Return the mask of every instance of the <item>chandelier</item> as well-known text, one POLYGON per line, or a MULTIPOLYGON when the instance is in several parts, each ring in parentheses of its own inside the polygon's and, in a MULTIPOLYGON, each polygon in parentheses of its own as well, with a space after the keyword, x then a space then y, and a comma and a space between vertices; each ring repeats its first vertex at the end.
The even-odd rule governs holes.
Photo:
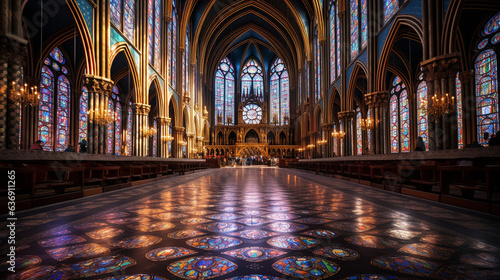
POLYGON ((307 146, 308 149, 312 149, 316 146, 314 144, 310 144, 308 145, 307 146))
POLYGON ((319 145, 323 145, 327 143, 327 140, 325 139, 321 139, 323 140, 318 140, 317 143, 319 145))
POLYGON ((88 111, 87 113, 89 117, 89 122, 92 123, 99 125, 106 125, 114 121, 114 112, 111 111, 107 109, 101 108, 97 109, 93 109, 88 111))
POLYGON ((174 137, 170 135, 166 135, 168 136, 162 136, 162 139, 165 141, 170 141, 174 140, 174 137))
POLYGON ((301 147, 296 150, 299 152, 301 152, 306 151, 304 150, 306 149, 301 147))
POLYGON ((29 88, 27 84, 24 84, 24 86, 19 85, 20 89, 18 91, 17 87, 16 82, 12 82, 12 87, 10 91, 10 96, 11 100, 15 103, 20 103, 31 106, 33 107, 38 105, 39 104, 40 96, 38 92, 38 90, 36 86, 32 87, 29 88))
POLYGON ((446 114, 452 112, 454 108, 454 97, 452 96, 450 97, 448 93, 444 95, 446 96, 440 98, 435 94, 432 98, 430 106, 428 107, 428 111, 429 115, 436 117, 440 117, 444 114, 446 114))
POLYGON ((145 137, 151 137, 155 135, 157 131, 156 128, 152 127, 144 126, 142 130, 144 138, 145 137))
POLYGON ((373 129, 374 124, 373 120, 369 118, 365 119, 363 119, 363 118, 359 120, 360 126, 362 130, 368 130, 373 129))
POLYGON ((337 131, 335 129, 332 133, 332 136, 335 138, 344 138, 345 136, 345 132, 341 131, 337 131))

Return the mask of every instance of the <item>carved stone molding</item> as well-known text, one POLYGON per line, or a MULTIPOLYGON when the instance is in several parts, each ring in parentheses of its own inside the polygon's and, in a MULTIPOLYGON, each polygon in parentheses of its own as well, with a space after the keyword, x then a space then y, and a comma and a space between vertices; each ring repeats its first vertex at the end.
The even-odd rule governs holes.
POLYGON ((385 91, 379 91, 381 92, 376 92, 368 93, 364 95, 364 101, 366 105, 370 108, 381 107, 385 107, 388 105, 389 99, 389 93, 385 91))
POLYGON ((155 118, 157 122, 157 124, 159 124, 160 125, 169 123, 170 121, 167 122, 167 118, 165 117, 157 117, 155 118))
POLYGON ((184 127, 176 127, 178 126, 174 127, 174 131, 177 133, 182 133, 186 130, 185 129, 184 127))
POLYGON ((87 88, 89 92, 102 94, 107 96, 110 97, 113 89, 114 84, 112 80, 102 77, 90 75, 86 75, 84 78, 84 84, 87 88))
POLYGON ((353 119, 355 115, 355 112, 353 111, 340 111, 342 112, 338 112, 338 116, 339 120, 346 121, 353 119))
POLYGON ((132 103, 132 108, 136 114, 141 115, 149 115, 149 114, 151 107, 150 105, 146 104, 138 103, 134 103, 133 105, 132 103))
POLYGON ((456 53, 454 54, 450 54, 437 57, 421 62, 420 65, 423 70, 426 81, 432 81, 444 78, 449 78, 455 76, 459 69, 459 62, 460 54, 456 53))

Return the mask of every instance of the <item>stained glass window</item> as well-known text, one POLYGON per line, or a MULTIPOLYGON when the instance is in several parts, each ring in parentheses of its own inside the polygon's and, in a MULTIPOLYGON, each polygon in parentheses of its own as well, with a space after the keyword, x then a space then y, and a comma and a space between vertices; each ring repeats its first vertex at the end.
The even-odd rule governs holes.
POLYGON ((161 10, 162 6, 160 0, 148 0, 148 30, 149 52, 149 61, 156 69, 160 69, 161 57, 160 58, 161 51, 161 10))
POLYGON ((189 92, 189 38, 188 34, 186 34, 185 41, 185 49, 183 57, 183 82, 183 86, 184 92, 189 92))
POLYGON ((258 124, 261 122, 262 118, 262 111, 261 107, 255 104, 247 104, 243 109, 243 119, 246 124, 258 124))
MULTIPOLYGON (((367 150, 370 154, 371 140, 371 130, 367 130, 367 150)), ((371 110, 368 110, 367 115, 367 119, 369 119, 373 121, 373 119, 371 117, 371 110)))
POLYGON ((120 155, 121 153, 121 136, 122 132, 121 127, 121 114, 122 114, 121 110, 121 106, 120 102, 117 102, 115 108, 115 144, 114 142, 115 148, 115 155, 120 155))
POLYGON ((484 29, 483 32, 484 35, 489 35, 494 33, 499 30, 500 30, 500 13, 498 13, 493 17, 491 18, 487 24, 486 24, 484 29))
POLYGON ((358 6, 358 0, 350 0, 350 16, 351 14, 350 20, 351 26, 350 24, 351 32, 351 58, 353 58, 357 56, 359 49, 359 33, 358 6))
POLYGON ((399 8, 399 0, 384 0, 384 22, 386 22, 391 19, 392 16, 396 13, 399 8))
POLYGON ((242 86, 241 92, 242 96, 242 101, 245 101, 252 93, 257 98, 262 101, 264 101, 264 97, 263 73, 261 65, 255 60, 257 59, 251 58, 253 59, 248 60, 244 67, 243 66, 241 82, 242 86))
POLYGON ((356 131, 357 155, 362 155, 362 134, 361 123, 362 117, 361 112, 359 106, 356 110, 356 118, 357 122, 356 131))
POLYGON ((360 5, 361 11, 361 37, 362 47, 360 48, 365 48, 367 45, 368 34, 367 25, 367 0, 361 0, 361 7, 360 5))
POLYGON ((457 73, 456 78, 456 90, 457 110, 457 117, 458 137, 458 148, 461 149, 463 148, 463 128, 462 109, 463 111, 462 104, 462 97, 461 82, 459 78, 459 73, 457 73))
POLYGON ((111 22, 130 40, 134 40, 135 20, 135 0, 110 0, 110 14, 111 22))
POLYGON ((170 84, 175 90, 176 86, 176 62, 177 30, 177 16, 176 1, 174 0, 172 3, 172 18, 169 24, 168 31, 168 75, 170 80, 170 84))
POLYGON ((478 138, 478 142, 485 145, 486 141, 483 136, 486 131, 491 135, 499 130, 498 98, 497 61, 497 56, 494 50, 488 49, 481 53, 478 57, 475 64, 476 99, 477 120, 478 138))
POLYGON ((61 50, 56 47, 45 60, 45 64, 42 68, 41 75, 39 114, 39 139, 46 143, 44 145, 44 150, 64 151, 67 147, 69 143, 70 131, 69 132, 70 122, 70 99, 71 85, 65 73, 61 69, 68 69, 64 66, 66 61, 61 50))
POLYGON ((131 156, 133 155, 132 148, 132 123, 133 117, 132 102, 129 102, 128 112, 127 121, 127 126, 126 143, 127 152, 126 150, 127 155, 131 156))
POLYGON ((83 139, 87 140, 88 126, 88 109, 89 111, 88 104, 88 91, 87 87, 83 87, 82 89, 82 93, 80 99, 79 121, 79 144, 83 139))
POLYGON ((330 74, 331 82, 332 84, 336 77, 336 10, 335 3, 334 1, 330 1, 330 9, 329 22, 330 28, 329 27, 330 44, 330 74))
MULTIPOLYGON (((107 150, 107 154, 113 154, 114 142, 114 138, 115 130, 114 123, 113 121, 107 124, 107 139, 106 144, 107 150)), ((111 98, 108 102, 108 112, 113 112, 115 111, 114 107, 114 103, 112 99, 111 98)))
POLYGON ((341 68, 341 47, 340 42, 341 36, 340 19, 338 11, 338 4, 336 7, 337 14, 336 19, 336 23, 337 49, 337 76, 340 76, 341 68))
POLYGON ((111 22, 117 26, 121 29, 121 25, 122 5, 122 0, 110 0, 110 9, 111 22))
POLYGON ((408 95, 405 85, 399 77, 396 77, 393 82, 391 93, 390 106, 390 128, 391 150, 392 153, 405 152, 410 152, 410 135, 409 130, 410 124, 408 95))
POLYGON ((219 63, 218 69, 216 73, 215 84, 215 121, 216 125, 233 125, 235 121, 234 114, 234 105, 235 99, 234 86, 235 80, 234 75, 235 71, 229 59, 225 58, 219 63))
MULTIPOLYGON (((156 133, 154 133, 153 138, 153 150, 152 155, 154 158, 157 154, 157 142, 158 134, 156 133)), ((157 120, 155 119, 153 123, 154 130, 156 131, 157 129, 157 120)))
MULTIPOLYGON (((167 141, 168 143, 168 156, 171 157, 172 157, 172 141, 167 141)), ((169 124, 169 125, 168 129, 169 133, 168 135, 172 136, 173 130, 173 125, 171 121, 169 124)))
POLYGON ((277 58, 273 64, 270 71, 271 75, 271 86, 270 84, 271 92, 270 100, 271 102, 271 123, 274 124, 284 125, 289 123, 289 80, 288 73, 285 66, 283 62, 280 58, 277 58))
MULTIPOLYGON (((333 138, 333 149, 336 156, 338 156, 339 155, 337 147, 338 147, 337 144, 338 139, 337 138, 333 138)), ((335 123, 333 126, 333 131, 337 131, 336 127, 337 128, 336 124, 335 123)))
POLYGON ((425 81, 421 81, 418 86, 417 91, 417 100, 418 104, 417 115, 417 122, 418 136, 423 138, 427 150, 429 145, 428 140, 428 128, 427 105, 427 85, 425 81))
POLYGON ((319 38, 317 33, 316 32, 315 45, 315 53, 316 51, 315 59, 316 79, 315 78, 316 92, 316 101, 320 100, 321 98, 321 88, 322 90, 321 81, 321 47, 319 43, 319 38))
POLYGON ((43 141, 45 150, 53 150, 53 116, 54 92, 54 88, 55 84, 53 72, 46 66, 42 68, 41 77, 42 75, 40 90, 39 118, 39 139, 43 141))

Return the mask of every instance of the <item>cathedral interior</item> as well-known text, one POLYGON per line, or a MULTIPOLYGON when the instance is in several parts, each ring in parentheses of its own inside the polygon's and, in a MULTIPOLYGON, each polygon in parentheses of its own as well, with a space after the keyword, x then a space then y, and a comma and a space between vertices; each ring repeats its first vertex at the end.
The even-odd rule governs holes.
POLYGON ((1 279, 140 279, 144 280, 189 279, 273 280, 290 279, 500 279, 500 117, 498 96, 500 37, 500 0, 69 0, 0 0, 0 217, 1 279))

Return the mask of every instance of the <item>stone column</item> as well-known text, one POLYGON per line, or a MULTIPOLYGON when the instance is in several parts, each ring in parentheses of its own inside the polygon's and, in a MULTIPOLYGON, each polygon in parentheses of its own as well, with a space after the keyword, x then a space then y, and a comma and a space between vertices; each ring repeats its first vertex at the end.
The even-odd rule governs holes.
POLYGON ((195 146, 195 133, 191 132, 188 132, 187 135, 188 139, 187 143, 186 152, 187 154, 185 155, 189 158, 193 158, 193 149, 195 146))
POLYGON ((172 151, 173 157, 180 158, 182 158, 182 145, 179 144, 180 141, 184 141, 184 134, 185 128, 183 127, 174 127, 174 138, 172 146, 172 151))
POLYGON ((460 73, 459 77, 461 84, 462 106, 462 113, 463 135, 463 148, 467 145, 472 143, 477 140, 476 123, 477 123, 476 106, 476 100, 474 80, 474 70, 467 70, 460 73))
POLYGON ((88 135, 87 144, 88 142, 88 153, 97 154, 106 154, 105 146, 107 130, 107 124, 99 121, 102 112, 108 109, 108 102, 112 92, 113 82, 107 78, 95 76, 87 75, 84 78, 84 85, 87 87, 89 96, 89 112, 88 135))
POLYGON ((385 91, 378 92, 374 92, 365 94, 364 101, 368 108, 371 112, 371 117, 373 121, 373 128, 366 132, 371 133, 371 138, 370 149, 371 153, 376 154, 381 154, 385 153, 385 133, 386 108, 389 102, 389 93, 385 91))
MULTIPOLYGON (((459 54, 449 54, 437 57, 421 62, 421 66, 424 72, 427 83, 428 91, 428 106, 429 110, 433 106, 431 97, 435 96, 440 99, 447 94, 451 97, 456 97, 455 88, 455 78, 459 65, 459 54)), ((456 105, 454 104, 450 111, 446 111, 441 115, 433 115, 429 114, 428 119, 429 150, 457 149, 456 116, 456 105)))
POLYGON ((145 130, 149 128, 149 114, 151 106, 146 104, 137 103, 132 104, 132 108, 134 112, 134 118, 135 116, 133 127, 133 142, 134 146, 133 148, 135 156, 147 156, 148 150, 149 137, 144 134, 145 130))
POLYGON ((338 113, 338 117, 342 122, 342 130, 345 134, 344 138, 343 139, 344 147, 343 154, 346 156, 351 156, 353 153, 353 149, 352 151, 353 146, 352 129, 352 121, 355 115, 355 111, 342 111, 338 113))

